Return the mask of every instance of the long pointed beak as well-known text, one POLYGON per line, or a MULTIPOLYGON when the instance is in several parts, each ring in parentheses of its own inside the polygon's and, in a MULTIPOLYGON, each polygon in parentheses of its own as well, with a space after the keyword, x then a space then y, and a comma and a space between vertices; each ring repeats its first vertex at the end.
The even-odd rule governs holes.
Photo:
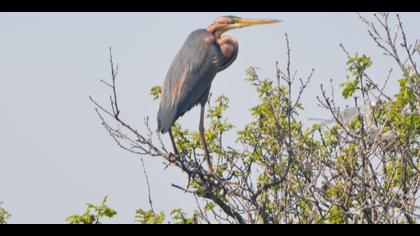
POLYGON ((234 23, 235 28, 239 28, 253 25, 264 24, 270 24, 275 23, 282 22, 281 20, 271 19, 255 19, 241 18, 237 18, 235 24, 234 23))

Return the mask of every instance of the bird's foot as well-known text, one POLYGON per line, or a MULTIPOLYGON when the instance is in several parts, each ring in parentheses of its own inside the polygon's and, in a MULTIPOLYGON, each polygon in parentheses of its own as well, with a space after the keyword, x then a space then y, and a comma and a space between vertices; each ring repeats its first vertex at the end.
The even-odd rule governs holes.
POLYGON ((166 169, 173 163, 178 159, 178 155, 176 155, 172 153, 170 153, 168 159, 169 163, 168 161, 168 164, 163 168, 166 169))
POLYGON ((170 153, 169 156, 169 160, 171 163, 176 161, 178 158, 178 154, 170 153))

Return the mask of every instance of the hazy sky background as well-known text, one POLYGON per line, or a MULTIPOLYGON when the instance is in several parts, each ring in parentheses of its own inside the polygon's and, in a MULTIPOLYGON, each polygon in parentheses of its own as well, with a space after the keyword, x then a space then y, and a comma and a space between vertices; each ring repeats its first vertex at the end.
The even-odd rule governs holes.
MULTIPOLYGON (((330 117, 317 107, 316 96, 320 94, 319 83, 327 83, 332 78, 336 84, 345 80, 345 55, 338 44, 342 42, 349 51, 369 54, 375 62, 369 73, 382 85, 393 60, 381 56, 381 52, 368 36, 365 26, 355 13, 230 13, 0 13, 0 200, 5 202, 4 207, 12 213, 11 223, 64 223, 67 215, 84 212, 86 202, 98 204, 105 195, 109 195, 109 205, 118 211, 118 215, 111 221, 118 223, 134 223, 135 208, 148 208, 147 189, 139 158, 119 148, 108 135, 100 123, 87 96, 92 95, 99 100, 107 102, 109 90, 98 81, 109 78, 108 47, 113 46, 114 61, 120 66, 118 85, 121 116, 143 132, 143 118, 149 116, 153 129, 157 126, 155 119, 159 104, 149 96, 151 87, 162 84, 171 61, 189 33, 198 28, 205 28, 217 17, 223 15, 235 15, 243 17, 283 19, 281 24, 255 26, 228 32, 239 39, 239 55, 235 63, 216 77, 212 87, 213 96, 226 95, 231 99, 231 107, 226 114, 239 130, 251 119, 248 110, 259 101, 252 87, 245 79, 245 70, 251 65, 260 67, 259 74, 261 78, 274 78, 276 59, 284 66, 286 57, 284 34, 288 33, 292 51, 292 67, 298 70, 298 75, 304 77, 315 67, 313 79, 303 98, 304 111, 302 119, 309 117, 330 117)), ((186 185, 184 176, 175 168, 165 170, 161 160, 147 157, 145 161, 151 182, 154 210, 162 210, 168 213, 170 209, 181 208, 191 211, 195 206, 194 198, 171 187, 171 183, 186 185)), ((409 39, 420 39, 418 27, 420 13, 403 13, 402 17, 409 39)), ((196 107, 179 121, 189 128, 197 129, 199 112, 196 107)), ((398 73, 394 73, 388 91, 395 92, 398 73)), ((353 104, 340 99, 340 105, 353 104)), ((227 141, 234 141, 234 132, 227 141)), ((169 144, 169 138, 165 135, 165 141, 169 144)))

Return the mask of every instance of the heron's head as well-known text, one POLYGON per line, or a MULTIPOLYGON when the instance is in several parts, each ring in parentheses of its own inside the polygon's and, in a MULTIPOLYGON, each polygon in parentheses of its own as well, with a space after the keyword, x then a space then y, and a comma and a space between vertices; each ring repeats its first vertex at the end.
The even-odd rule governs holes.
POLYGON ((242 18, 234 16, 223 16, 218 18, 206 29, 210 32, 211 32, 218 38, 225 32, 229 30, 260 24, 269 24, 274 23, 281 22, 281 20, 269 19, 256 19, 242 18))
POLYGON ((376 108, 381 105, 382 105, 382 100, 379 99, 379 98, 376 98, 372 99, 369 103, 370 107, 372 108, 376 108))

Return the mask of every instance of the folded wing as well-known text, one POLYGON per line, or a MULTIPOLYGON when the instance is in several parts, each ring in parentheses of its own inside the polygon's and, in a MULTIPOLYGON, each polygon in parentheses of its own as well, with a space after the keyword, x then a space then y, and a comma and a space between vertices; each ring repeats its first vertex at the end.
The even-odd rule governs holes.
POLYGON ((214 37, 211 33, 204 29, 202 30, 197 30, 191 33, 174 59, 167 74, 162 90, 162 94, 158 116, 158 130, 163 133, 167 132, 175 121, 186 112, 196 105, 206 102, 212 81, 218 70, 218 65, 222 55, 214 37))

